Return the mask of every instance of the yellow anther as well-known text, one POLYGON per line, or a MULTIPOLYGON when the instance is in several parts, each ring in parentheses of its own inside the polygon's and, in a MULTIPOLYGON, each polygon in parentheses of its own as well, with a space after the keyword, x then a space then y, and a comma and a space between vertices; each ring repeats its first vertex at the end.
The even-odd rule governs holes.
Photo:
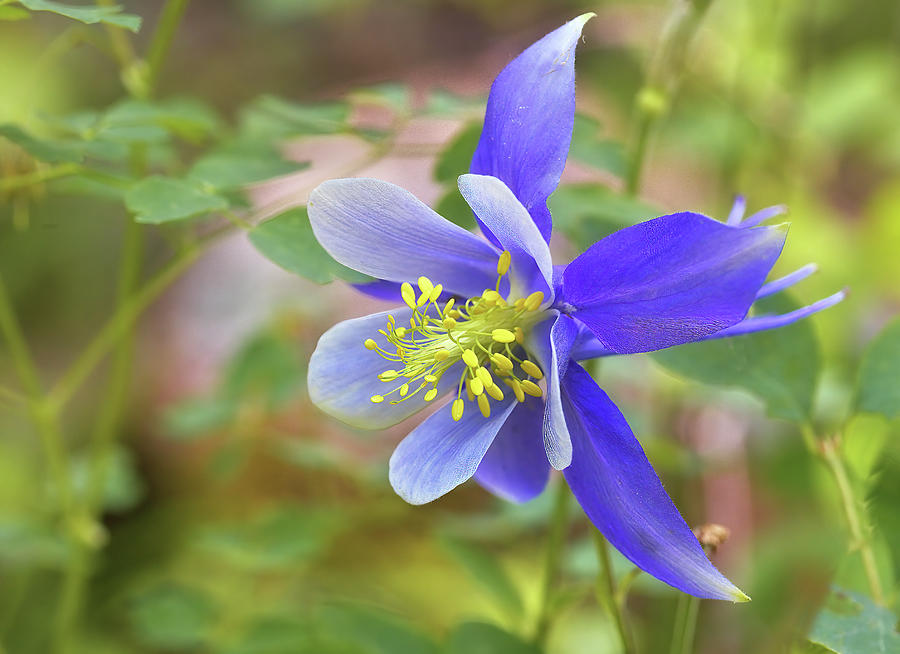
POLYGON ((466 349, 462 354, 462 360, 468 367, 475 368, 479 366, 478 358, 474 351, 470 349, 466 349))
POLYGON ((483 416, 487 419, 490 415, 490 406, 489 401, 486 395, 479 395, 477 400, 479 408, 483 416))
POLYGON ((503 368, 492 367, 492 372, 497 375, 503 377, 511 375, 511 371, 507 369, 503 368))
POLYGON ((465 402, 461 399, 457 399, 452 402, 451 408, 451 415, 454 421, 459 421, 463 414, 465 402))
POLYGON ((401 397, 405 397, 408 393, 409 389, 409 383, 405 383, 399 387, 399 393, 401 397))
POLYGON ((521 309, 525 303, 525 299, 523 298, 519 298, 514 301, 513 306, 517 309, 521 309))
POLYGON ((513 362, 509 358, 502 354, 498 353, 494 353, 490 357, 492 361, 499 369, 504 370, 512 370, 514 366, 513 362))
POLYGON ((396 335, 400 338, 403 338, 406 334, 407 330, 403 327, 400 327, 395 330, 396 335))
POLYGON ((466 385, 465 383, 466 389, 467 397, 469 401, 473 401, 475 398, 475 396, 471 388, 471 380, 467 378, 466 381, 466 385))
POLYGON ((497 271, 498 275, 505 275, 509 269, 511 262, 511 253, 508 251, 503 251, 500 256, 498 262, 497 267, 497 271))
POLYGON ((429 295, 434 287, 434 285, 429 278, 424 276, 420 276, 417 281, 418 281, 418 286, 423 294, 429 295))
POLYGON ((508 304, 504 298, 500 297, 495 304, 499 307, 506 307, 508 304))
POLYGON ((374 350, 378 348, 377 344, 373 339, 369 338, 364 341, 364 347, 369 350, 374 350))
POLYGON ((477 377, 483 384, 485 388, 489 388, 494 385, 494 383, 489 371, 483 367, 478 367, 475 372, 477 377))
POLYGON ((520 365, 523 371, 524 371, 529 375, 539 380, 543 378, 543 373, 541 369, 534 363, 529 360, 524 360, 520 365))
POLYGON ((490 305, 496 304, 501 298, 500 294, 494 290, 488 289, 482 294, 482 298, 484 302, 490 305))
POLYGON ((432 388, 432 389, 426 392, 424 396, 424 401, 429 402, 433 400, 437 395, 438 392, 436 388, 432 388))
POLYGON ((372 402, 377 404, 383 402, 385 398, 381 395, 374 395, 370 397, 371 401, 372 402))
POLYGON ((512 388, 517 400, 520 402, 525 402, 525 395, 522 386, 517 379, 514 378, 510 380, 509 384, 512 388))
POLYGON ((481 396, 484 391, 484 385, 481 379, 477 378, 471 379, 471 380, 469 385, 470 389, 475 396, 481 396))
POLYGON ((389 370, 384 371, 378 375, 379 379, 386 382, 391 381, 395 379, 400 376, 400 373, 395 370, 389 370))
POLYGON ((438 362, 444 361, 448 359, 450 355, 449 351, 445 349, 440 349, 435 352, 434 356, 434 360, 438 362))
MULTIPOLYGON (((516 334, 506 329, 499 328, 492 330, 491 335, 492 339, 497 342, 502 343, 511 343, 516 340, 516 334)), ((518 327, 515 329, 519 329, 518 327)))
POLYGON ((486 393, 491 396, 494 400, 500 401, 504 399, 504 395, 502 391, 498 385, 495 384, 486 388, 486 393))
POLYGON ((523 305, 526 310, 530 311, 534 311, 538 309, 543 302, 544 298, 543 292, 539 291, 535 291, 528 296, 525 300, 523 305))
POLYGON ((529 395, 536 397, 542 397, 542 391, 538 385, 533 382, 529 380, 525 380, 521 382, 522 390, 529 395))
POLYGON ((435 376, 431 374, 429 374, 424 376, 424 381, 428 383, 434 383, 438 381, 438 377, 435 376))
POLYGON ((457 324, 455 319, 450 317, 445 317, 442 322, 443 327, 448 331, 453 329, 457 324))
POLYGON ((416 304, 417 307, 422 307, 430 301, 430 293, 422 292, 418 298, 416 304))
POLYGON ((520 326, 515 327, 515 341, 520 345, 524 344, 524 333, 520 326))
POLYGON ((454 310, 449 310, 445 313, 450 317, 456 319, 460 318, 461 314, 459 310, 453 309, 454 310))
POLYGON ((404 282, 401 286, 401 297, 406 305, 411 308, 416 308, 416 297, 415 292, 411 284, 404 282))
POLYGON ((455 303, 455 298, 450 298, 445 305, 444 309, 444 313, 446 314, 451 311, 455 303))
POLYGON ((439 284, 434 287, 429 295, 430 302, 436 302, 440 296, 443 290, 442 284, 439 284))
POLYGON ((393 326, 394 324, 395 326, 395 318, 392 316, 394 315, 389 315, 388 318, 388 323, 393 326))

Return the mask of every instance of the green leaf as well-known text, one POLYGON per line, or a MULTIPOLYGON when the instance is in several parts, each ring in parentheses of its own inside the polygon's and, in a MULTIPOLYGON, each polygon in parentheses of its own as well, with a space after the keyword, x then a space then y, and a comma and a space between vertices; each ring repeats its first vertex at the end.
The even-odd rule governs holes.
POLYGON ((334 261, 318 242, 313 234, 305 208, 295 208, 263 222, 250 231, 250 241, 260 253, 284 269, 320 284, 327 283, 337 278, 356 283, 370 281, 369 277, 356 272, 334 261))
POLYGON ((278 140, 300 135, 337 133, 346 129, 349 116, 349 106, 344 103, 300 104, 291 102, 272 96, 264 96, 249 104, 241 113, 241 135, 248 138, 278 140))
POLYGON ((4 137, 24 150, 37 159, 50 163, 76 163, 82 161, 84 154, 83 148, 76 143, 40 139, 25 132, 17 125, 3 124, 0 128, 0 137, 4 137))
POLYGON ((896 319, 887 325, 868 347, 861 362, 857 386, 857 406, 862 411, 881 413, 889 419, 900 417, 900 343, 900 319, 896 319))
POLYGON ((165 649, 184 649, 196 647, 205 642, 215 623, 218 611, 212 600, 200 590, 172 583, 165 583, 157 586, 133 598, 128 611, 131 624, 139 640, 147 646, 165 649))
POLYGON ((305 382, 306 366, 294 342, 271 332, 263 332, 245 343, 229 364, 220 394, 226 401, 232 404, 244 400, 262 398, 270 408, 276 408, 293 398, 305 382))
POLYGON ((85 126, 96 132, 96 137, 112 140, 119 134, 129 135, 129 131, 124 128, 130 128, 133 134, 138 134, 137 128, 145 128, 144 140, 166 139, 168 132, 190 142, 198 142, 222 129, 222 122, 216 113, 208 106, 194 99, 188 98, 173 98, 168 100, 153 102, 129 99, 118 103, 98 118, 95 124, 85 126))
POLYGON ((523 611, 523 603, 518 590, 498 559, 487 551, 472 544, 456 538, 446 537, 441 541, 445 549, 466 571, 474 582, 490 593, 502 608, 513 618, 521 618, 523 611))
POLYGON ((881 416, 869 414, 857 414, 848 423, 843 432, 841 440, 841 447, 845 460, 857 479, 864 480, 868 479, 879 460, 883 449, 889 437, 890 426, 881 416))
MULTIPOLYGON (((895 424, 886 450, 881 454, 880 459, 869 481, 869 490, 866 500, 867 512, 871 518, 877 531, 886 539, 893 563, 894 570, 900 573, 900 512, 898 508, 900 504, 900 433, 895 424)), ((896 578, 894 583, 900 583, 900 578, 896 578)))
POLYGON ((344 517, 338 509, 316 510, 305 507, 282 506, 251 519, 209 528, 201 536, 199 545, 209 553, 223 558, 231 565, 246 569, 258 571, 276 570, 302 565, 326 550, 335 536, 345 523, 344 517))
POLYGON ((317 613, 317 623, 329 640, 336 644, 352 645, 369 654, 437 654, 438 648, 426 635, 419 632, 406 622, 383 611, 378 611, 349 604, 341 604, 322 607, 317 613))
POLYGON ((190 178, 222 190, 237 189, 255 183, 295 172, 304 168, 309 164, 285 160, 277 150, 262 150, 256 148, 250 152, 216 152, 203 157, 196 162, 189 173, 190 178))
POLYGON ((202 438, 228 425, 234 416, 236 408, 232 400, 214 397, 210 398, 196 398, 183 401, 168 409, 163 415, 164 429, 163 434, 174 440, 188 442, 202 438))
POLYGON ((621 143, 599 138, 601 131, 600 123, 596 119, 576 113, 571 146, 569 154, 570 158, 598 169, 608 171, 619 177, 624 176, 626 166, 624 149, 621 143))
POLYGON ((45 11, 54 13, 88 24, 103 23, 120 27, 136 32, 140 29, 142 19, 138 15, 121 13, 123 7, 117 6, 75 6, 49 0, 17 0, 20 4, 32 11, 45 11))
POLYGON ((475 215, 455 185, 448 189, 447 193, 441 197, 435 207, 435 211, 443 217, 460 226, 468 230, 472 230, 476 228, 475 215))
POLYGON ((62 568, 70 555, 70 546, 66 539, 58 530, 35 521, 34 517, 16 516, 0 516, 0 561, 5 565, 10 565, 13 569, 20 568, 41 567, 62 568))
POLYGON ((445 650, 446 654, 541 654, 540 648, 524 641, 517 637, 492 624, 476 622, 467 622, 459 625, 451 633, 445 650))
POLYGON ((31 16, 26 10, 12 6, 0 6, 0 20, 11 21, 15 21, 27 19, 31 16))
POLYGON ((816 618, 809 635, 809 641, 823 646, 838 654, 895 654, 900 651, 900 634, 895 630, 899 618, 889 610, 878 606, 865 596, 856 593, 834 589, 828 604, 816 618))
POLYGON ((580 184, 559 187, 550 197, 549 206, 553 216, 554 228, 559 230, 580 249, 585 249, 595 242, 617 230, 660 215, 659 210, 650 205, 638 200, 620 195, 608 188, 597 184, 580 184))
POLYGON ((228 209, 229 203, 225 198, 210 191, 195 182, 158 176, 151 176, 140 181, 127 192, 125 199, 127 208, 135 214, 136 221, 141 223, 158 224, 181 220, 202 214, 228 209))
POLYGON ((461 175, 468 172, 474 152, 476 148, 483 128, 480 123, 471 123, 463 128, 454 138, 441 153, 435 163, 434 174, 435 179, 443 184, 452 185, 452 190, 456 190, 457 178, 461 175))
MULTIPOLYGON (((104 510, 114 512, 125 512, 135 507, 143 499, 146 489, 138 471, 134 457, 131 452, 121 445, 117 445, 107 455, 103 466, 104 484, 101 499, 101 505, 104 510)), ((87 457, 80 457, 73 462, 71 474, 74 487, 79 494, 85 494, 90 486, 91 465, 87 457)))
POLYGON ((352 101, 363 104, 370 104, 385 107, 397 113, 403 114, 409 112, 411 94, 408 85, 398 83, 389 82, 382 84, 355 90, 349 95, 352 101))
MULTIPOLYGON (((819 346, 809 320, 802 320, 789 326, 747 335, 683 345, 652 353, 653 360, 675 373, 707 384, 737 387, 748 391, 763 401, 770 415, 802 423, 809 417, 820 366, 819 346)), ((758 302, 757 311, 764 313, 781 313, 793 310, 798 306, 781 294, 758 302)))

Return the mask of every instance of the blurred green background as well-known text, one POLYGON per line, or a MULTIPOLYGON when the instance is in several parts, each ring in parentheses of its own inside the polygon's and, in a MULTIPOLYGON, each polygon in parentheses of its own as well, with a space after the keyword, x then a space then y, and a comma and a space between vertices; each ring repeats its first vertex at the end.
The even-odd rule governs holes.
MULTIPOLYGON (((837 493, 825 467, 808 455, 786 402, 809 414, 825 436, 840 430, 852 480, 873 510, 875 554, 888 592, 899 552, 897 516, 898 425, 875 413, 854 414, 857 368, 866 346, 900 308, 900 9, 896 0, 792 2, 749 0, 712 2, 688 51, 677 91, 652 138, 639 201, 620 192, 634 132, 633 106, 672 4, 665 2, 411 0, 221 0, 190 3, 158 78, 159 102, 182 102, 160 136, 103 114, 127 96, 106 25, 84 25, 44 11, 24 20, 0 20, 0 122, 56 136, 103 115, 111 132, 94 140, 98 160, 124 143, 147 170, 182 175, 209 144, 261 167, 222 187, 251 188, 233 203, 255 220, 301 203, 318 179, 362 173, 398 182, 461 223, 470 220, 453 188, 456 176, 466 171, 490 81, 518 51, 574 15, 595 10, 577 54, 578 125, 563 186, 550 200, 559 235, 552 244, 560 262, 613 229, 671 211, 694 210, 724 219, 737 192, 747 195, 750 211, 781 202, 790 206, 791 232, 776 277, 815 260, 821 271, 791 292, 804 305, 849 286, 850 299, 760 346, 792 360, 789 371, 757 358, 753 348, 711 388, 671 372, 704 380, 676 353, 605 360, 597 379, 622 409, 688 524, 721 523, 732 531, 713 561, 755 600, 750 604, 701 603, 696 652, 816 652, 805 638, 832 585, 866 593, 862 568, 848 541, 837 493), (309 168, 259 156, 261 142, 309 168)), ((99 518, 60 527, 58 490, 19 390, 0 395, 0 642, 8 654, 49 652, 74 548, 86 552, 77 616, 62 651, 101 653, 125 652, 463 654, 536 652, 529 643, 539 609, 551 490, 525 506, 505 504, 470 483, 424 508, 407 506, 387 483, 387 459, 411 423, 378 434, 348 430, 311 407, 304 391, 306 361, 320 334, 333 323, 382 306, 329 279, 346 275, 314 249, 300 261, 274 253, 281 232, 247 235, 237 228, 214 243, 145 313, 137 330, 127 384, 108 385, 115 362, 94 369, 61 414, 74 495, 89 493, 93 434, 104 430, 102 408, 119 391, 124 411, 107 422, 115 446, 104 456, 99 518)), ((121 186, 96 173, 0 190, 0 270, 45 385, 50 388, 113 312, 126 219, 121 186)), ((595 559, 589 524, 573 502, 547 648, 551 653, 618 652, 616 633, 594 598, 595 559)), ((642 652, 668 652, 678 593, 642 574, 629 593, 628 607, 642 652)), ((158 270, 187 237, 219 225, 216 217, 144 228, 142 277, 158 270)), ((12 177, 48 169, 20 138, 0 138, 0 175, 12 177)), ((163 2, 123 2, 146 22, 132 42, 143 53, 163 2)), ((10 351, 0 350, 0 385, 20 389, 10 351)), ((613 567, 624 576, 631 565, 618 555, 613 567)))

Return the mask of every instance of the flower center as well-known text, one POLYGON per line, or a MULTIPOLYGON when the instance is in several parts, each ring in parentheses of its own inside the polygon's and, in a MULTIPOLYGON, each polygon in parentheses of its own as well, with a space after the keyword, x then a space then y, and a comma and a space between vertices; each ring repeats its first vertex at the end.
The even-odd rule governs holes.
POLYGON ((544 377, 538 365, 527 359, 523 346, 525 333, 544 317, 540 307, 545 297, 539 291, 513 301, 503 297, 499 291, 503 276, 507 274, 511 261, 510 253, 504 250, 498 261, 496 286, 458 306, 453 297, 441 306, 438 301, 444 288, 425 277, 418 278, 419 294, 409 282, 401 285, 401 296, 413 313, 408 325, 398 325, 393 316, 389 316, 385 330, 379 330, 390 345, 384 350, 371 338, 365 340, 364 346, 398 365, 377 375, 382 382, 396 385, 390 391, 370 397, 372 402, 380 403, 393 394, 391 405, 406 401, 422 393, 425 403, 434 400, 438 394, 438 384, 444 374, 460 360, 465 364, 457 385, 457 399, 451 403, 451 416, 458 421, 463 416, 466 399, 477 404, 484 417, 489 417, 491 400, 502 401, 504 394, 495 377, 510 388, 519 402, 524 402, 527 395, 541 397, 542 391, 536 382, 544 377))

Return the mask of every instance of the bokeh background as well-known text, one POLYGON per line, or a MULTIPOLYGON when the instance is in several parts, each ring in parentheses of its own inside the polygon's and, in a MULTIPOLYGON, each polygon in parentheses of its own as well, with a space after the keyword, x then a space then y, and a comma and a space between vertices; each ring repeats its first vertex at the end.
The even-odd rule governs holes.
MULTIPOLYGON (((349 174, 379 177, 402 185, 462 223, 472 220, 453 191, 455 177, 466 171, 490 82, 512 56, 545 33, 582 12, 595 11, 577 53, 578 122, 572 158, 551 205, 560 232, 551 245, 561 262, 616 227, 676 210, 694 210, 724 219, 736 193, 745 193, 751 210, 785 202, 792 229, 776 275, 815 260, 821 272, 792 291, 797 302, 808 303, 849 286, 850 299, 798 327, 820 347, 792 349, 793 364, 820 376, 811 410, 822 430, 838 429, 851 411, 857 365, 867 344, 900 307, 900 8, 894 0, 793 2, 742 0, 712 3, 687 54, 677 93, 654 133, 639 200, 621 193, 626 154, 634 138, 634 100, 672 6, 669 2, 410 0, 197 0, 189 5, 159 79, 158 98, 192 98, 210 111, 209 139, 263 134, 308 168, 248 188, 254 221, 296 204, 322 179, 349 174), (330 103, 345 130, 272 119, 281 110, 330 103)), ((306 362, 320 334, 334 322, 384 307, 329 276, 315 259, 301 277, 274 264, 237 228, 206 251, 144 314, 137 331, 134 365, 106 474, 94 552, 71 652, 339 653, 528 652, 539 605, 551 490, 524 506, 501 503, 472 483, 425 507, 410 507, 391 492, 386 460, 414 420, 382 433, 346 429, 311 406, 304 390, 306 362)), ((832 584, 865 592, 859 557, 847 554, 847 534, 831 478, 806 450, 797 428, 734 381, 713 388, 677 376, 678 361, 641 356, 604 360, 597 379, 622 409, 689 524, 721 523, 732 532, 713 560, 755 600, 750 604, 701 603, 697 652, 815 651, 804 639, 832 584)), ((0 195, 0 269, 46 384, 50 385, 112 313, 126 213, 117 195, 63 180, 0 195)), ((0 642, 10 654, 50 652, 50 632, 70 545, 59 533, 45 458, 22 403, 5 395, 0 406, 0 642)), ((37 13, 32 19, 0 23, 0 122, 27 124, 109 107, 126 96, 102 26, 80 26, 74 37, 65 18, 37 13)), ((615 631, 593 596, 597 567, 588 523, 573 502, 548 652, 619 652, 615 631)), ((642 652, 668 652, 678 593, 642 574, 627 601, 642 652)), ((71 476, 83 487, 97 410, 110 394, 102 365, 72 399, 63 415, 71 476)), ((862 483, 878 464, 878 444, 897 439, 897 422, 861 413, 843 430, 854 479, 862 483)), ((151 272, 168 259, 182 232, 147 226, 143 268, 151 272)), ((133 43, 141 51, 163 3, 143 0, 123 3, 146 21, 133 43)), ((0 137, 2 175, 31 170, 29 156, 0 137)), ((885 580, 890 578, 897 534, 876 533, 875 549, 885 580)), ((179 170, 199 146, 188 142, 150 162, 179 170)), ((1 384, 19 387, 6 349, 0 353, 1 384)), ((631 564, 617 556, 614 568, 625 576, 631 564)))

